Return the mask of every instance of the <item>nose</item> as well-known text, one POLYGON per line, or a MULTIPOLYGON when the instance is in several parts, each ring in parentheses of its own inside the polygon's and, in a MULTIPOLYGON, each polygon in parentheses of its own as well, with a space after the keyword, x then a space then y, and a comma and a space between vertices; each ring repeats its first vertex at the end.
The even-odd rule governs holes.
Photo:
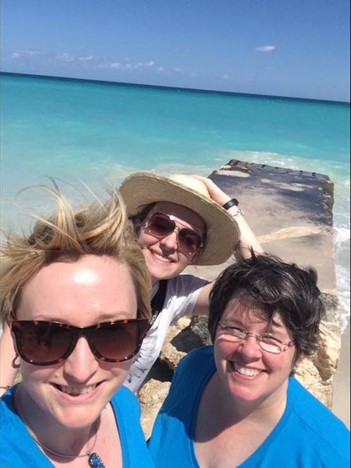
POLYGON ((73 380, 77 382, 82 383, 89 381, 90 377, 96 372, 99 366, 99 361, 95 357, 91 351, 88 342, 85 337, 80 337, 78 340, 74 349, 68 358, 64 361, 64 370, 65 374, 69 376, 73 380))
POLYGON ((173 232, 172 232, 168 235, 160 240, 160 245, 165 247, 169 249, 174 251, 177 249, 178 245, 178 233, 179 229, 180 228, 176 227, 173 232))
POLYGON ((248 358, 249 359, 257 358, 261 357, 262 351, 258 342, 257 338, 255 334, 248 333, 244 340, 240 343, 239 349, 242 355, 248 358))

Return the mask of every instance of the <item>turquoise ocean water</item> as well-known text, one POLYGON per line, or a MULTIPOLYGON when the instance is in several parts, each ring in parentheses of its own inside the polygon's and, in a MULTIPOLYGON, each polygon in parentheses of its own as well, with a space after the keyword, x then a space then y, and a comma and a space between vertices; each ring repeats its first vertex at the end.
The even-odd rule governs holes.
MULTIPOLYGON (((350 160, 350 110, 348 104, 342 103, 207 92, 84 81, 1 74, 1 224, 5 228, 18 222, 13 206, 9 202, 21 188, 32 184, 47 183, 47 175, 77 185, 77 179, 83 180, 98 196, 107 183, 118 184, 128 174, 137 170, 155 170, 162 173, 177 172, 196 172, 206 175, 233 159, 326 174, 334 181, 335 202, 334 206, 335 248, 337 279, 345 326, 348 320, 350 304, 349 284, 350 280, 350 160)), ((41 210, 41 200, 31 199, 27 193, 25 200, 31 208, 34 202, 41 210)))

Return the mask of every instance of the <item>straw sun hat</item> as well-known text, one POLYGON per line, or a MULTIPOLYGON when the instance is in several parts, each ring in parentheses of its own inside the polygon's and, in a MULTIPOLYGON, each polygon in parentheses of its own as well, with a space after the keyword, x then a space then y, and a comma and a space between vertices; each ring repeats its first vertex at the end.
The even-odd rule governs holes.
POLYGON ((225 262, 230 256, 239 240, 240 230, 233 218, 220 206, 211 199, 204 182, 189 175, 175 174, 169 177, 149 172, 137 172, 126 178, 122 183, 119 190, 126 204, 129 216, 134 216, 145 206, 157 202, 171 202, 185 207, 197 213, 204 221, 206 225, 206 242, 199 254, 196 265, 213 265, 225 262))

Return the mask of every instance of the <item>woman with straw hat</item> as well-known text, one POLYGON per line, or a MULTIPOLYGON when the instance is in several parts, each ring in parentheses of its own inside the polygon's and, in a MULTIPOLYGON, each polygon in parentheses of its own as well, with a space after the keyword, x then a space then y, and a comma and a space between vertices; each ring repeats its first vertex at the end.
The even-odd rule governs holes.
POLYGON ((133 222, 136 235, 142 247, 147 266, 152 280, 152 294, 154 315, 150 328, 139 352, 134 359, 125 385, 133 391, 137 391, 160 353, 169 325, 175 322, 184 315, 208 314, 209 295, 213 285, 195 275, 181 274, 188 265, 218 265, 228 260, 231 255, 238 250, 243 257, 250 257, 253 249, 256 253, 262 252, 261 247, 244 218, 243 213, 238 207, 238 201, 231 198, 210 179, 205 177, 176 174, 169 177, 149 172, 139 172, 127 177, 119 187, 126 204, 128 214, 133 222))

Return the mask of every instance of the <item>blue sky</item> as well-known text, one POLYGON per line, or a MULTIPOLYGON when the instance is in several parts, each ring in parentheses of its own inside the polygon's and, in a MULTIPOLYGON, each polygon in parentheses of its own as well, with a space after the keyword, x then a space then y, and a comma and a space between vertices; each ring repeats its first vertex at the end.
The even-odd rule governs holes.
POLYGON ((332 100, 350 101, 350 53, 349 0, 1 0, 1 71, 168 86, 332 100))

